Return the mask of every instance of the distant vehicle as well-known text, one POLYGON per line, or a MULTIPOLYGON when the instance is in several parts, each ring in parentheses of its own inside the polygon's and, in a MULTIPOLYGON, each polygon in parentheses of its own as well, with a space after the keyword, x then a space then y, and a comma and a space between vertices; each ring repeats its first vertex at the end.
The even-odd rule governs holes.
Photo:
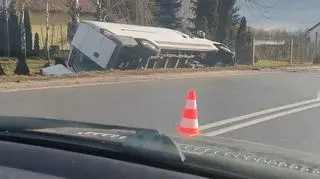
MULTIPOLYGON (((202 58, 202 62, 207 65, 212 67, 213 66, 234 66, 236 61, 235 56, 235 52, 232 51, 228 46, 218 42, 213 41, 213 43, 218 49, 217 53, 214 53, 204 54, 209 57, 205 58, 202 58)), ((205 39, 206 37, 206 35, 204 31, 198 30, 197 33, 197 37, 205 39)))
POLYGON ((214 42, 214 44, 219 50, 216 55, 217 55, 217 61, 215 62, 219 63, 219 62, 224 65, 228 65, 232 66, 235 65, 236 59, 235 60, 236 56, 235 58, 235 52, 234 52, 227 46, 223 44, 218 42, 214 42))

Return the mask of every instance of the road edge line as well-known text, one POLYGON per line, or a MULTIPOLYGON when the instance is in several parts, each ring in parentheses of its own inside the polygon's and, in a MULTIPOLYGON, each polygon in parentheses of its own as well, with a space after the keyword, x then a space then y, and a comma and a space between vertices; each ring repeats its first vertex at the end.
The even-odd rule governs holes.
MULTIPOLYGON (((170 80, 187 79, 206 78, 225 77, 234 76, 238 76, 255 74, 255 72, 249 72, 247 73, 239 73, 224 75, 211 75, 195 76, 175 77, 165 77, 163 78, 159 77, 159 78, 141 79, 125 81, 114 81, 95 83, 87 83, 79 84, 61 85, 53 86, 33 87, 26 88, 6 89, 0 89, 0 93, 9 92, 29 91, 34 90, 41 90, 52 89, 69 88, 84 87, 93 86, 106 85, 119 84, 123 84, 139 82, 145 82, 161 80, 170 80)), ((269 72, 264 72, 264 73, 268 73, 269 72)), ((258 74, 262 74, 263 72, 261 73, 258 74)))

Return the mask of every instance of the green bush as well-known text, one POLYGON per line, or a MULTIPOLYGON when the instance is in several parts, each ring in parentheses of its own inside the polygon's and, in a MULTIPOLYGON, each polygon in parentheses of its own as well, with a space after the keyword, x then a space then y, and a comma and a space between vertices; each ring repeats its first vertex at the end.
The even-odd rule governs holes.
POLYGON ((313 63, 314 64, 320 64, 320 56, 319 55, 315 57, 314 56, 313 63))

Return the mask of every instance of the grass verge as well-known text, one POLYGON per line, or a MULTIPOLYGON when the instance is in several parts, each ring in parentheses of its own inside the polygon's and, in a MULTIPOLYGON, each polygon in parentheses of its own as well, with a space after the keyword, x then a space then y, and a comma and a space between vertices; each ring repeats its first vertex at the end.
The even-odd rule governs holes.
MULTIPOLYGON (((169 75, 173 73, 186 73, 199 72, 222 71, 234 71, 255 70, 259 71, 265 69, 279 69, 284 67, 307 66, 311 65, 296 65, 292 66, 286 61, 274 61, 262 60, 258 62, 254 65, 239 65, 235 67, 219 67, 196 69, 160 69, 150 70, 152 69, 144 70, 134 70, 122 71, 118 70, 106 71, 98 71, 84 72, 70 75, 66 76, 41 76, 39 72, 43 68, 47 61, 39 59, 33 58, 27 59, 27 63, 29 67, 30 71, 30 76, 18 76, 13 74, 16 64, 16 59, 12 58, 0 58, 0 62, 5 72, 8 75, 0 78, 0 82, 11 82, 34 81, 43 81, 59 79, 85 78, 92 77, 109 77, 134 76, 138 75, 142 76, 154 74, 163 74, 167 73, 169 75)), ((51 64, 55 64, 52 60, 51 64)))

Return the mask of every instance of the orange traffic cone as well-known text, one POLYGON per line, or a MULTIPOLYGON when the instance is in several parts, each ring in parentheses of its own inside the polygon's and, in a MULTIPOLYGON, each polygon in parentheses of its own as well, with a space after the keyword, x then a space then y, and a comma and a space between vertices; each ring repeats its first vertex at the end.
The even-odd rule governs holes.
POLYGON ((200 134, 199 130, 198 117, 197 107, 196 98, 196 92, 194 89, 190 89, 188 92, 187 99, 185 107, 183 114, 182 121, 181 119, 180 125, 178 129, 179 134, 183 136, 193 136, 198 135, 200 134))

